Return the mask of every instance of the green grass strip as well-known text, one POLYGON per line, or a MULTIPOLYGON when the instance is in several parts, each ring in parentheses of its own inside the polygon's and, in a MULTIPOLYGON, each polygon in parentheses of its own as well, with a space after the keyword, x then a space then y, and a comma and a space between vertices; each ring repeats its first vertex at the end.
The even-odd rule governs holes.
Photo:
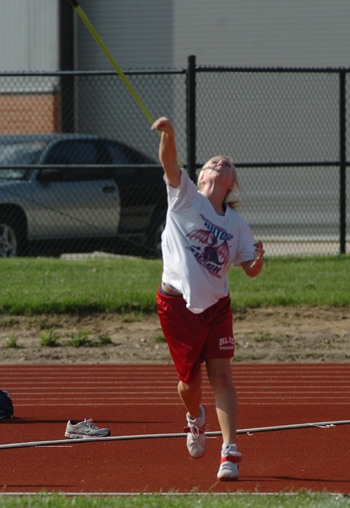
POLYGON ((207 495, 194 494, 184 495, 152 495, 140 494, 133 496, 109 496, 105 497, 99 496, 76 496, 68 497, 57 494, 50 495, 44 494, 37 494, 33 496, 13 497, 1 497, 1 508, 102 508, 230 508, 344 508, 350 506, 350 498, 345 496, 320 493, 298 492, 292 495, 283 493, 270 495, 239 494, 231 493, 220 495, 211 494, 207 495))
MULTIPOLYGON (((66 313, 119 312, 155 312, 155 295, 161 278, 162 268, 162 260, 149 260, 129 258, 88 259, 72 260, 46 258, 0 259, 0 314, 29 315, 48 313, 66 313)), ((258 277, 251 279, 239 268, 232 268, 229 273, 229 281, 231 293, 232 305, 235 310, 268 306, 317 305, 346 306, 350 305, 350 255, 340 257, 272 258, 258 277)))

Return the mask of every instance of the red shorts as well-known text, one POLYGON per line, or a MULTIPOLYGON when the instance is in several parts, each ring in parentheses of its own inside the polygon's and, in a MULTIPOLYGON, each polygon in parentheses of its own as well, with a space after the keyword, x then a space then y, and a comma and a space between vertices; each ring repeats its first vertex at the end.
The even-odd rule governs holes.
POLYGON ((222 358, 230 358, 234 356, 233 320, 230 296, 222 298, 215 304, 199 314, 195 314, 186 308, 186 301, 180 296, 172 296, 163 294, 158 290, 156 301, 160 323, 180 380, 190 384, 197 376, 201 363, 207 359, 222 358))

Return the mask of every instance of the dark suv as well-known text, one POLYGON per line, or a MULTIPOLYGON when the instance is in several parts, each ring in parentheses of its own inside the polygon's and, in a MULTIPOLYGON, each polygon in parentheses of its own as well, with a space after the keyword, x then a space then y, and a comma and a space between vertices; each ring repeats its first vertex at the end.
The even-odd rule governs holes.
POLYGON ((30 254, 34 251, 52 255, 61 252, 82 252, 100 249, 113 251, 122 244, 132 255, 160 256, 160 235, 164 224, 166 211, 166 194, 162 167, 153 160, 131 147, 117 141, 90 135, 66 134, 36 135, 0 136, 0 257, 12 257, 30 254))

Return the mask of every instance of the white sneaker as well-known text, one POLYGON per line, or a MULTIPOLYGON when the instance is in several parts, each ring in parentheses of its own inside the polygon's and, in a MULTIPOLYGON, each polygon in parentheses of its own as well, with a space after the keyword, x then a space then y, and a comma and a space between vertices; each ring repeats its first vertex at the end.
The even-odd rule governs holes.
POLYGON ((231 445, 224 443, 222 447, 221 458, 219 470, 217 474, 217 478, 223 481, 230 481, 237 480, 239 475, 239 464, 242 459, 241 453, 237 451, 237 447, 235 444, 231 445))
POLYGON ((192 457, 197 458, 202 457, 205 451, 206 442, 205 429, 206 431, 205 416, 205 407, 200 404, 200 413, 198 417, 193 420, 187 412, 186 416, 188 424, 188 427, 183 428, 185 432, 188 432, 187 437, 187 447, 189 452, 192 457))
POLYGON ((98 437, 104 437, 110 435, 110 430, 107 428, 100 428, 94 425, 92 419, 84 419, 84 421, 78 423, 72 420, 68 420, 66 430, 65 437, 73 439, 89 438, 98 437))

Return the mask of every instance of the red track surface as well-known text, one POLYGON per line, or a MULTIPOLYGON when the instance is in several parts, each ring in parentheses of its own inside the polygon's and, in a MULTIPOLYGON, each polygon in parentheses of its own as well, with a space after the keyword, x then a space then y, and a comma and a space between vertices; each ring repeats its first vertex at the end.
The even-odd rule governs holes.
MULTIPOLYGON (((295 491, 301 489, 346 493, 350 492, 350 425, 326 428, 312 428, 239 435, 238 440, 239 448, 243 455, 238 482, 216 482, 222 437, 208 437, 206 454, 200 459, 193 459, 188 454, 184 438, 165 438, 74 444, 71 440, 67 445, 0 450, 0 482, 3 492, 37 492, 42 490, 71 493, 86 492, 191 492, 233 492, 237 491, 264 492, 295 491)), ((67 419, 81 420, 91 417, 97 425, 110 427, 112 436, 181 433, 185 424, 184 410, 177 396, 177 378, 172 365, 14 366, 4 365, 0 372, 0 387, 9 390, 15 406, 15 419, 1 421, 0 444, 64 439, 67 419)), ((238 392, 240 408, 238 429, 242 429, 350 419, 350 364, 274 365, 233 365, 233 374, 238 392)), ((204 402, 206 406, 209 431, 219 431, 212 392, 206 380, 204 387, 204 402)))

